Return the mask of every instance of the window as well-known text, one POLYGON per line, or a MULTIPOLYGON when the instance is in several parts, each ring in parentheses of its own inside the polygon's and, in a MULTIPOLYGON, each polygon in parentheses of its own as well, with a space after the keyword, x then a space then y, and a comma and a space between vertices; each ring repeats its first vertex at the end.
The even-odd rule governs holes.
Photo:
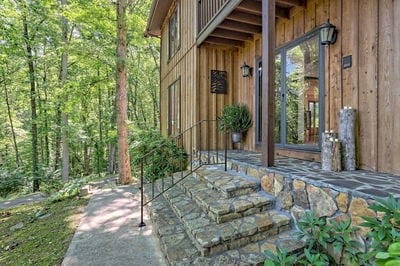
POLYGON ((171 84, 168 88, 168 135, 171 136, 175 136, 179 134, 180 132, 180 128, 181 120, 180 118, 181 114, 180 110, 181 106, 180 83, 180 79, 179 77, 176 81, 171 84))
POLYGON ((169 59, 173 57, 175 54, 180 48, 180 25, 179 12, 179 8, 178 4, 177 4, 169 20, 169 34, 168 51, 169 59))
POLYGON ((275 142, 283 146, 296 148, 311 149, 318 149, 319 147, 321 128, 323 124, 322 119, 323 95, 322 91, 323 87, 322 73, 323 65, 323 49, 320 49, 319 37, 316 31, 279 49, 276 58, 276 90, 275 137, 275 142))
MULTIPOLYGON (((323 94, 324 77, 323 72, 324 60, 324 50, 320 48, 320 44, 318 31, 315 31, 278 49, 275 58, 275 116, 274 135, 275 143, 279 146, 287 148, 314 150, 318 150, 320 146, 320 136, 323 129, 323 112, 324 108, 323 101, 323 94)), ((258 145, 262 142, 262 123, 263 119, 262 108, 262 62, 260 58, 256 62, 256 82, 255 105, 256 109, 255 116, 255 140, 258 145)))

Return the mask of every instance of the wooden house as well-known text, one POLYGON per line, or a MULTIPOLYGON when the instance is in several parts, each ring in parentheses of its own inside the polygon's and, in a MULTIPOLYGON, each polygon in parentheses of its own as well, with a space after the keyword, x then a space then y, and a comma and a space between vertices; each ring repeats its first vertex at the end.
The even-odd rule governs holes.
MULTIPOLYGON (((240 149, 262 152, 264 165, 273 165, 275 155, 279 155, 319 161, 321 133, 326 130, 338 131, 339 112, 345 105, 357 109, 357 132, 356 136, 358 168, 396 174, 400 173, 400 0, 153 0, 146 32, 149 36, 161 37, 161 130, 164 135, 175 135, 205 119, 215 119, 221 112, 224 105, 235 103, 245 103, 251 111, 254 123, 240 149), (336 41, 330 45, 322 45, 320 38, 321 26, 328 21, 337 28, 336 41), (212 70, 216 75, 220 74, 226 83, 226 92, 213 94, 210 87, 212 70), (252 75, 244 78, 240 69, 245 64, 252 68, 252 75)), ((201 148, 204 138, 214 138, 210 136, 196 136, 197 146, 201 148)))

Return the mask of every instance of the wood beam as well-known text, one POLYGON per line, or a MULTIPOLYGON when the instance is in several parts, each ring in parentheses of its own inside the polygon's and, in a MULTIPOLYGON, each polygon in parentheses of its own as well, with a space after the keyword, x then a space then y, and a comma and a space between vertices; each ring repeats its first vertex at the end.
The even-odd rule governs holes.
POLYGON ((252 0, 244 0, 237 8, 237 10, 244 12, 253 14, 258 15, 262 15, 262 4, 263 3, 252 0))
POLYGON ((228 19, 236 21, 250 24, 260 26, 262 25, 262 17, 257 15, 246 13, 238 11, 233 11, 228 17, 228 19))
POLYGON ((276 7, 275 12, 276 17, 287 19, 291 18, 290 17, 290 9, 281 7, 276 7))
POLYGON ((198 35, 196 42, 198 46, 215 30, 218 26, 237 6, 242 0, 232 0, 228 2, 224 5, 224 6, 204 28, 198 35))
POLYGON ((240 32, 254 34, 263 32, 262 31, 262 27, 258 26, 239 22, 226 19, 225 21, 221 23, 218 27, 223 29, 236 31, 240 32))
POLYGON ((217 28, 214 32, 210 34, 210 36, 228 39, 232 39, 242 41, 247 41, 252 39, 254 35, 250 34, 241 32, 231 31, 233 30, 228 30, 217 28))
POLYGON ((205 41, 207 43, 223 45, 239 47, 241 48, 244 47, 244 43, 245 42, 232 39, 221 38, 209 36, 205 41))
POLYGON ((262 113, 264 118, 262 122, 262 162, 264 166, 274 166, 274 128, 275 88, 275 37, 275 0, 264 0, 262 3, 262 8, 263 12, 262 19, 263 24, 262 31, 262 76, 262 91, 267 93, 262 94, 262 113))
POLYGON ((295 6, 304 6, 306 5, 306 1, 304 0, 276 0, 276 3, 277 5, 282 4, 286 6, 294 7, 295 6))

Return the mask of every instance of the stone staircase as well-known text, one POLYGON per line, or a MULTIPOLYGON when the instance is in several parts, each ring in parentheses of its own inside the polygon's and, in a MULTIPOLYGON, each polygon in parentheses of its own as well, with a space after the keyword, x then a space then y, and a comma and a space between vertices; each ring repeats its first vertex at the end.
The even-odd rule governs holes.
MULTIPOLYGON (((151 217, 155 225, 155 229, 160 239, 161 246, 169 263, 173 265, 225 265, 229 264, 252 265, 262 265, 265 258, 263 253, 266 249, 275 250, 277 246, 293 251, 302 247, 302 243, 294 239, 290 216, 286 213, 276 209, 274 197, 260 190, 260 180, 235 172, 226 172, 216 166, 203 166, 152 202, 149 208, 151 217)), ((166 188, 173 179, 168 179, 163 181, 166 188)), ((161 181, 155 185, 161 186, 161 181)))

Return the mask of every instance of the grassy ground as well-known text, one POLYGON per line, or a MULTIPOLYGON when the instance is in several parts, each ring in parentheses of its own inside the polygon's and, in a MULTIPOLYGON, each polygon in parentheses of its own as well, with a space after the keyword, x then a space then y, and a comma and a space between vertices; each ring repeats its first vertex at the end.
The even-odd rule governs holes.
POLYGON ((56 265, 60 264, 65 254, 75 230, 78 224, 84 208, 88 202, 88 198, 75 199, 75 198, 51 204, 47 202, 25 205, 0 211, 0 265, 56 265), (22 228, 13 230, 13 226, 20 227, 22 224, 22 228))

